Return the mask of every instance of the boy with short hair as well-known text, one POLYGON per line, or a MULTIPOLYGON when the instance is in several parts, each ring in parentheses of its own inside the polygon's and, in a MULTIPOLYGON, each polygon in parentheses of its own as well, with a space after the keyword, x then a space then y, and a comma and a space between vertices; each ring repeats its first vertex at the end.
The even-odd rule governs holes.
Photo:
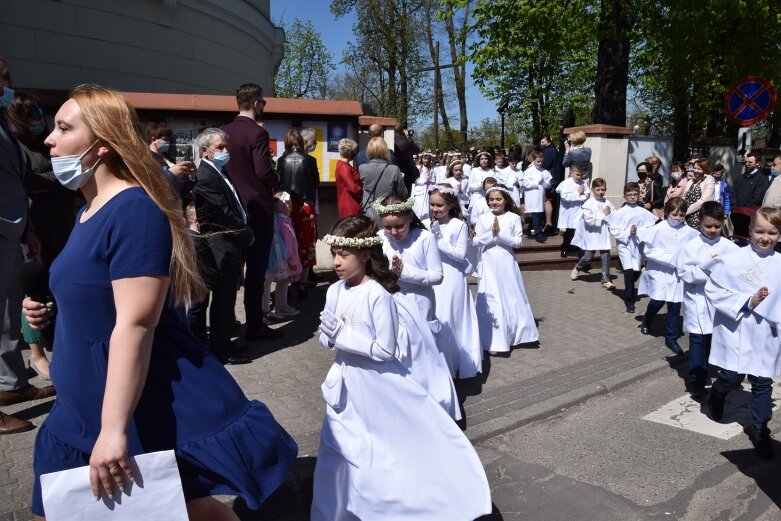
POLYGON ((724 208, 718 202, 708 201, 703 204, 699 212, 700 235, 684 244, 672 258, 678 275, 684 285, 683 305, 684 309, 683 330, 689 334, 688 373, 687 386, 693 398, 699 399, 706 395, 705 387, 708 374, 708 359, 710 351, 713 328, 713 318, 714 310, 708 305, 705 294, 705 285, 709 277, 701 268, 712 259, 739 247, 734 243, 721 237, 722 227, 726 217, 724 208))
POLYGON ((642 258, 642 254, 640 250, 640 241, 637 236, 637 230, 655 225, 657 217, 638 203, 640 191, 639 183, 630 182, 625 185, 623 190, 625 203, 621 208, 606 217, 610 232, 616 240, 617 249, 624 275, 626 312, 635 313, 635 294, 634 285, 640 274, 640 265, 642 258))
POLYGON ((522 179, 522 186, 524 190, 524 195, 525 211, 531 218, 532 223, 529 235, 535 237, 536 241, 542 243, 546 242, 545 234, 543 232, 543 227, 545 218, 544 207, 545 191, 551 187, 552 177, 550 173, 543 168, 544 155, 542 151, 536 149, 531 153, 532 163, 523 174, 522 179))

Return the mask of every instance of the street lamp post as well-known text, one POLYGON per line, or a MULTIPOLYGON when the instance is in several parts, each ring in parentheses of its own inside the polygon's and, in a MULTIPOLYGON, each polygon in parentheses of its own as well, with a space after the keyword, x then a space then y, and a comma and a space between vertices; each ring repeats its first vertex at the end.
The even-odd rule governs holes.
POLYGON ((505 145, 505 114, 507 110, 508 106, 508 102, 504 102, 497 108, 497 112, 500 114, 501 122, 500 146, 504 151, 505 145))

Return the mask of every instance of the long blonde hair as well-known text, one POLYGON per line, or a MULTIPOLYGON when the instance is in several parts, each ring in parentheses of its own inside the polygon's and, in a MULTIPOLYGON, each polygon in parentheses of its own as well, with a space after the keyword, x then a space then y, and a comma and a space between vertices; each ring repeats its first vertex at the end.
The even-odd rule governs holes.
POLYGON ((176 304, 189 304, 200 301, 206 293, 206 288, 198 272, 195 253, 189 233, 183 224, 181 202, 153 157, 145 140, 143 130, 135 110, 126 99, 117 92, 95 85, 79 85, 69 94, 80 107, 83 119, 96 138, 113 151, 103 160, 115 176, 126 181, 140 185, 165 215, 170 224, 173 241, 170 265, 171 293, 176 304))

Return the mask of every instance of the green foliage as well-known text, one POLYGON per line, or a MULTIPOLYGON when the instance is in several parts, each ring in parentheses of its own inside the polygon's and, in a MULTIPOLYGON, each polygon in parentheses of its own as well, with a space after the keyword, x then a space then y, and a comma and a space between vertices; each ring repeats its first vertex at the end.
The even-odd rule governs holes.
POLYGON ((319 33, 315 29, 311 21, 303 21, 296 19, 286 31, 285 47, 283 60, 275 77, 275 96, 291 98, 325 98, 330 70, 334 69, 333 57, 326 48, 319 33))
MULTIPOLYGON (((598 0, 567 0, 563 2, 550 2, 539 0, 479 0, 473 12, 473 22, 470 28, 476 32, 468 59, 475 63, 474 80, 484 94, 499 103, 508 102, 508 112, 519 117, 523 131, 536 137, 545 133, 558 134, 562 118, 569 107, 579 115, 589 114, 592 107, 597 44, 596 29, 598 0)), ((443 9, 458 9, 467 4, 466 0, 442 0, 443 9)))

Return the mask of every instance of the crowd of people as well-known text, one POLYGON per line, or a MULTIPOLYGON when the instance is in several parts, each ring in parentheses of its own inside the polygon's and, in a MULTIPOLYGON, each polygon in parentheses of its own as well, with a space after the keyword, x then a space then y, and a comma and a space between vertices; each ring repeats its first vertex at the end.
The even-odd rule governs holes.
MULTIPOLYGON (((778 177, 772 184, 761 168, 761 155, 748 154, 745 172, 730 185, 705 157, 673 166, 670 185, 665 189, 658 157, 637 165, 638 181, 623 186, 625 204, 617 208, 605 198, 607 184, 594 169, 583 132, 572 133, 561 158, 547 135, 539 143, 439 155, 419 151, 403 126, 396 127, 392 151, 380 127, 373 124, 365 151, 352 139, 341 139, 335 184, 340 218, 323 239, 330 247, 338 282, 329 286, 319 328, 319 342, 337 355, 322 387, 326 410, 314 482, 313 519, 440 518, 472 520, 492 511, 487 478, 474 449, 455 422, 462 418, 453 380, 481 374, 484 356, 509 356, 514 345, 537 342, 539 334, 515 254, 525 237, 543 243, 556 227, 563 232, 562 256, 581 256, 570 276, 576 281, 598 252, 602 265, 601 285, 613 290, 609 253, 615 240, 624 276, 624 305, 633 313, 638 293, 650 296, 640 331, 648 335, 656 313, 667 304, 665 344, 676 355, 682 354, 680 312, 684 308, 683 330, 690 334, 688 389, 700 400, 707 394, 708 361, 721 368, 707 398, 712 419, 722 420, 726 395, 748 375, 754 396, 749 436, 761 458, 773 457, 768 428, 772 377, 781 374, 781 346, 777 335, 781 258, 775 253, 781 228, 778 177), (734 233, 726 224, 730 211, 747 219, 733 219, 734 233), (468 276, 478 277, 476 296, 469 289, 468 276)), ((280 332, 268 324, 300 314, 288 302, 289 289, 304 299, 316 257, 319 171, 311 153, 317 145, 312 129, 291 129, 284 137, 285 151, 274 164, 262 119, 265 102, 260 86, 245 83, 236 90, 237 117, 221 128, 204 128, 195 139, 198 161, 173 159, 175 137, 162 122, 149 125, 145 135, 133 107, 119 93, 97 86, 77 86, 57 112, 51 130, 35 97, 12 91, 9 64, 0 57, 3 94, 0 98, 0 185, 4 190, 0 218, 0 268, 4 322, 0 363, 0 406, 58 395, 35 440, 33 511, 40 518, 46 516, 39 478, 43 474, 88 465, 93 496, 114 499, 135 477, 130 457, 147 452, 174 449, 190 519, 237 519, 213 494, 239 495, 254 509, 281 484, 297 455, 297 445, 261 402, 248 400, 223 365, 249 363, 233 342, 237 288, 243 283, 247 340, 278 338, 280 332), (32 347, 28 365, 55 386, 30 386, 20 349, 20 335, 32 347), (40 261, 41 270, 26 269, 22 256, 40 261), (56 353, 50 365, 44 346, 56 353)), ((32 423, 0 412, 0 434, 11 434, 35 428, 32 423)), ((781 156, 774 159, 771 176, 781 170, 781 156)))

